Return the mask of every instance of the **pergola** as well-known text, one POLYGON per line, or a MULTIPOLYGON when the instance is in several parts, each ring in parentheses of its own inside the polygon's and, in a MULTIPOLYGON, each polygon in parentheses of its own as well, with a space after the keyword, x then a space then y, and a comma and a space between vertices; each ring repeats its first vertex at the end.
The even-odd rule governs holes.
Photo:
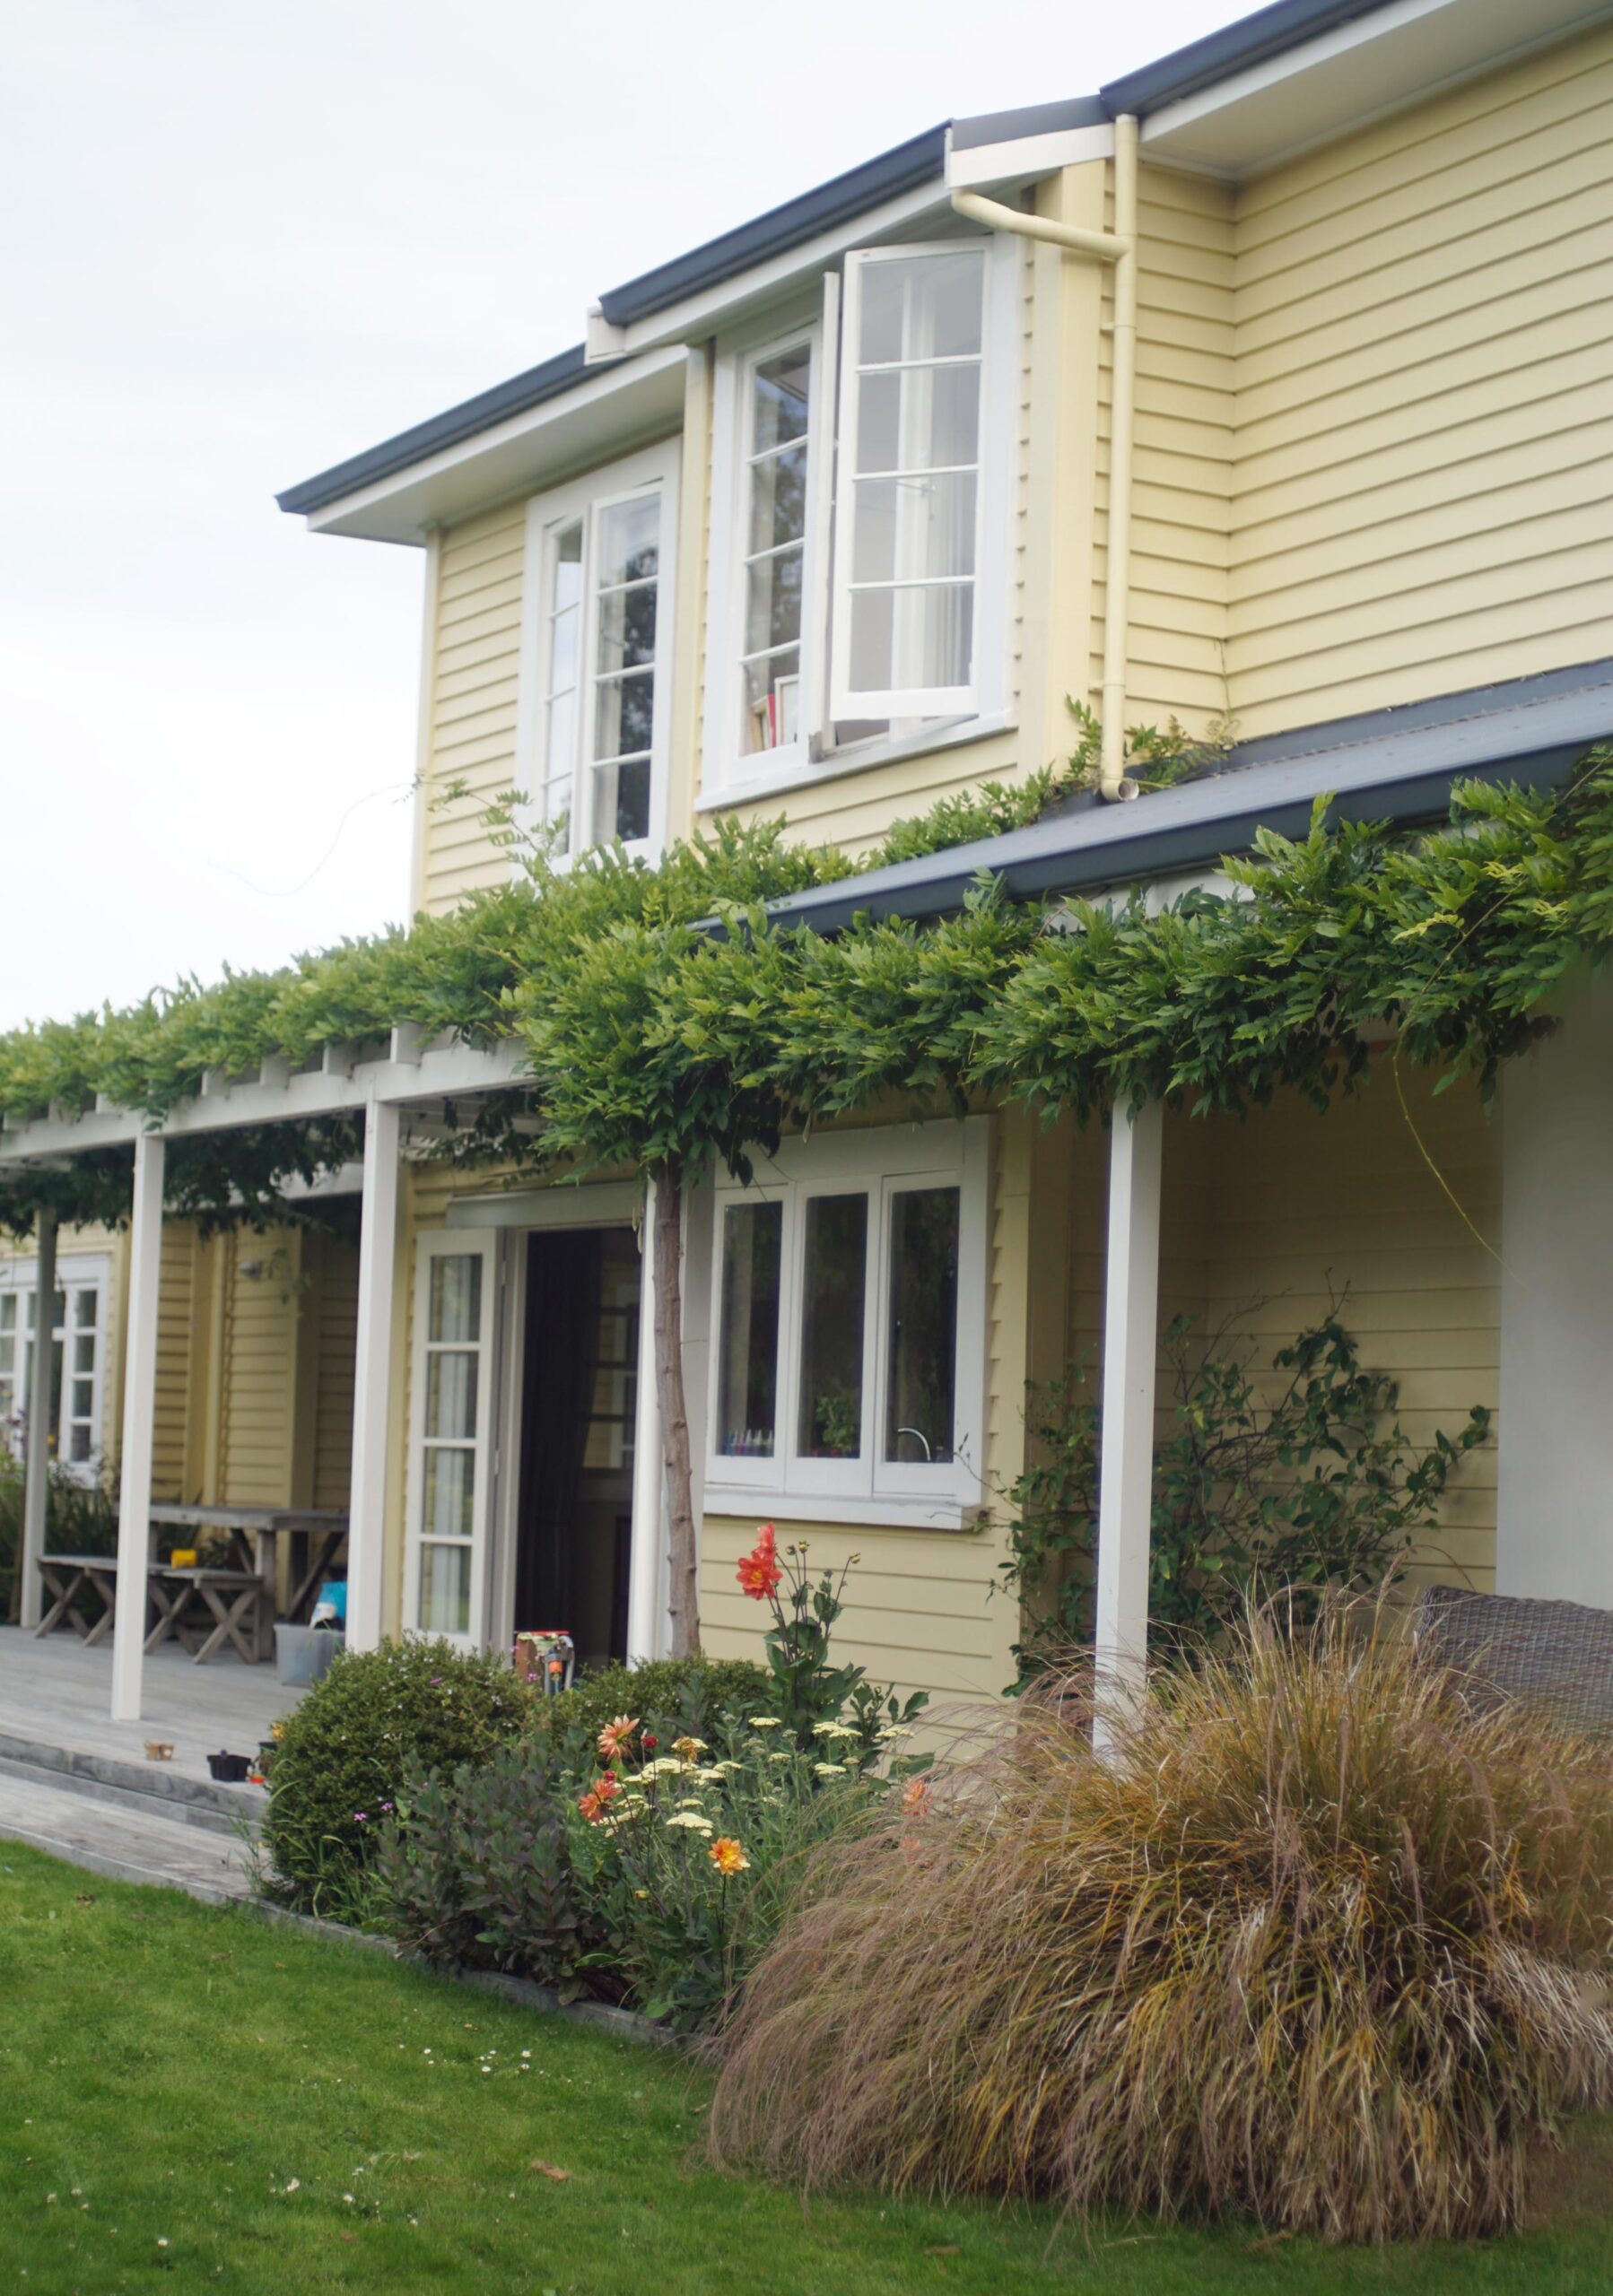
MULTIPOLYGON (((524 1071, 524 1049, 512 1039, 480 1048, 447 1036, 425 1042, 414 1025, 394 1027, 386 1047, 327 1044, 318 1064, 293 1070, 286 1061, 266 1060, 255 1076, 207 1073, 199 1093, 159 1118, 102 1100, 77 1118, 65 1111, 0 1124, 0 1165, 54 1164, 95 1150, 132 1144, 131 1248, 123 1388, 118 1563, 121 1586, 144 1588, 148 1559, 164 1178, 168 1142, 248 1126, 344 1116, 362 1122, 362 1168, 349 1543, 347 1633, 350 1648, 371 1648, 381 1638, 388 1459, 388 1410, 400 1169, 410 1118, 430 1115, 432 1105, 519 1087, 524 1071)), ((23 1626, 38 1626, 47 1516, 51 1349, 35 1346, 27 1413, 27 1472, 22 1570, 23 1626)), ((145 1604, 129 1594, 116 1605, 111 1712, 118 1721, 140 1718, 145 1604)), ((636 1511, 653 1520, 659 1511, 659 1440, 655 1378, 641 1377, 636 1511)), ((38 1298, 48 1300, 55 1291, 58 1214, 42 1208, 38 1220, 38 1298)), ((647 1651, 654 1637, 654 1570, 634 1573, 635 1645, 647 1651)))

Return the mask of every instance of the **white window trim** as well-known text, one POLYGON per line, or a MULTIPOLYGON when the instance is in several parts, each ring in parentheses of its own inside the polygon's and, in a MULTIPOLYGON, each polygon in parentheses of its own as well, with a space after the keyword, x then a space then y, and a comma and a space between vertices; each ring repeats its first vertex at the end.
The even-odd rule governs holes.
POLYGON ((856 718, 894 718, 908 731, 914 718, 953 719, 993 714, 1005 707, 1009 648, 1007 566, 1012 513, 1015 311, 1024 260, 1017 244, 1006 234, 907 242, 854 250, 846 257, 843 317, 838 387, 834 564, 832 571, 829 723, 856 718), (971 685, 911 694, 852 694, 847 683, 850 624, 849 556, 851 536, 846 516, 856 453, 856 352, 863 274, 874 265, 933 255, 979 251, 983 257, 981 396, 973 621, 973 677, 971 685))
MULTIPOLYGON (((106 1452, 107 1368, 111 1335, 111 1259, 109 1254, 72 1254, 57 1257, 55 1288, 66 1295, 62 1386, 57 1421, 56 1464, 70 1479, 89 1486, 97 1481, 106 1452), (88 1459, 74 1461, 65 1456, 62 1433, 71 1424, 72 1342, 75 1333, 74 1296, 85 1289, 95 1290, 98 1299, 91 1412, 92 1448, 88 1459)), ((20 1307, 13 1375, 17 1418, 25 1422, 31 1398, 31 1339, 25 1338, 25 1326, 37 1306, 38 1264, 36 1258, 12 1260, 0 1265, 0 1293, 15 1293, 25 1305, 20 1307)))
POLYGON ((613 840, 591 834, 592 710, 584 705, 593 680, 597 623, 596 538, 600 513, 615 503, 656 491, 661 496, 658 566, 657 620, 649 835, 623 843, 629 855, 653 861, 667 846, 674 662, 680 440, 671 438, 531 499, 527 506, 517 710, 516 785, 523 795, 522 824, 536 834, 543 829, 543 791, 549 774, 545 752, 550 536, 580 518, 584 524, 582 609, 580 632, 577 747, 573 773, 571 851, 555 864, 568 866, 580 852, 613 840))
POLYGON ((713 451, 708 575, 709 603, 704 682, 702 780, 704 788, 725 798, 749 781, 771 787, 808 768, 814 719, 813 697, 823 691, 823 623, 814 604, 826 590, 828 570, 824 526, 824 469, 833 452, 832 358, 826 358, 824 324, 804 310, 790 326, 772 317, 767 325, 739 333, 724 344, 715 368, 712 405, 713 451), (740 665, 744 652, 750 388, 755 369, 768 359, 803 344, 810 355, 806 517, 803 555, 798 729, 796 740, 769 751, 746 752, 739 745, 740 665))
POLYGON ((838 271, 825 274, 821 317, 800 309, 793 326, 772 317, 724 340, 714 378, 712 486, 708 571, 709 610, 698 813, 770 798, 861 771, 1012 731, 1013 631, 1009 621, 1016 447, 1013 417, 1017 397, 1016 321, 1025 257, 1008 234, 990 237, 915 240, 851 252, 892 257, 953 247, 984 246, 987 259, 982 369, 980 541, 976 583, 975 684, 967 706, 838 745, 833 742, 829 691, 842 344, 850 337, 841 323, 841 283, 838 271), (756 358, 808 338, 813 344, 812 403, 808 431, 808 496, 802 640, 803 740, 773 752, 743 753, 725 697, 737 677, 743 616, 742 546, 745 376, 756 358))
POLYGON ((470 1539, 471 1571, 466 1631, 448 1633, 442 1638, 466 1650, 484 1647, 487 1628, 489 1578, 498 1462, 494 1439, 499 1379, 501 1239, 496 1231, 444 1230, 422 1234, 417 1239, 410 1368, 409 1439, 403 1620, 405 1633, 434 1637, 439 1631, 421 1624, 420 1569, 423 1546, 429 1543, 457 1544, 453 1541, 428 1541, 423 1528, 427 1344, 432 1269, 435 1259, 446 1256, 479 1257, 482 1263, 476 1421, 471 1448, 476 1463, 470 1539))
POLYGON ((712 1190, 704 1503, 709 1513, 937 1529, 972 1528, 984 1505, 983 1450, 987 1413, 987 1339, 990 1118, 983 1117, 909 1127, 879 1127, 787 1141, 763 1162, 750 1187, 725 1178, 712 1190), (951 1183, 961 1190, 954 1459, 937 1466, 880 1461, 876 1455, 889 1370, 883 1341, 888 1321, 890 1203, 902 1190, 951 1183), (851 1463, 800 1457, 797 1453, 805 1205, 812 1196, 864 1191, 869 1201, 869 1260, 865 1307, 862 1457, 851 1463), (718 1452, 724 1212, 730 1205, 783 1201, 775 1457, 725 1457, 718 1452))

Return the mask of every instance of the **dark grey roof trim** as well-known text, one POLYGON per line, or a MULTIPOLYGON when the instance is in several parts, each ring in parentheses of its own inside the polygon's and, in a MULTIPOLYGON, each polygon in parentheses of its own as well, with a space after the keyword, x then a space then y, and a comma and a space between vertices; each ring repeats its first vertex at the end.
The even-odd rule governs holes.
POLYGON ((583 345, 579 344, 277 495, 276 501, 283 512, 305 514, 316 511, 370 483, 376 483, 574 387, 589 374, 583 345))
POLYGON ((1112 115, 1098 96, 1089 96, 954 120, 952 124, 952 144, 955 151, 976 149, 992 144, 1107 125, 1112 115))
POLYGON ((1197 92, 1217 81, 1250 68, 1352 20, 1375 12, 1388 0, 1277 0, 1267 6, 1102 88, 1099 96, 1109 117, 1129 112, 1141 117, 1197 92))
POLYGON ((623 326, 651 316, 693 293, 725 282, 767 257, 784 253, 841 222, 943 175, 947 127, 942 124, 727 233, 600 296, 600 311, 609 325, 623 326))
POLYGON ((1330 818, 1416 822, 1443 814, 1455 780, 1559 784, 1589 744, 1613 736, 1613 660, 1275 736, 1234 752, 1228 770, 1124 804, 1077 800, 1069 810, 1018 831, 814 889, 769 906, 774 920, 828 934, 844 928, 858 914, 923 919, 956 911, 982 872, 994 877, 1013 898, 1089 892, 1103 887, 1213 865, 1225 855, 1247 850, 1262 827, 1293 838, 1304 834, 1316 797, 1334 792, 1330 818))

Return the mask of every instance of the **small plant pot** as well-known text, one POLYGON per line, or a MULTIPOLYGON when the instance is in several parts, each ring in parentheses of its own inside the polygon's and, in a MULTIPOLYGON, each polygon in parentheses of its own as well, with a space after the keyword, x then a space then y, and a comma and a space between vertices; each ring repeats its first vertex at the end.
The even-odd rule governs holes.
POLYGON ((210 1774, 214 1781, 238 1783, 246 1781, 251 1768, 250 1757, 221 1751, 207 1757, 210 1774))
POLYGON ((305 1688, 326 1673, 336 1655, 345 1647, 344 1632, 334 1630, 278 1623, 275 1628, 278 1679, 283 1685, 305 1688))

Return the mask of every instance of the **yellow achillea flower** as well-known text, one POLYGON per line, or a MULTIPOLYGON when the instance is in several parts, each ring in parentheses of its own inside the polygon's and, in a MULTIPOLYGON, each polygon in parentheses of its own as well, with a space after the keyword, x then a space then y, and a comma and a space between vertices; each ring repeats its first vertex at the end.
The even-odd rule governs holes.
POLYGON ((708 1855, 721 1874, 728 1877, 747 1870, 750 1862, 739 1841, 731 1837, 719 1837, 709 1846, 708 1855))

